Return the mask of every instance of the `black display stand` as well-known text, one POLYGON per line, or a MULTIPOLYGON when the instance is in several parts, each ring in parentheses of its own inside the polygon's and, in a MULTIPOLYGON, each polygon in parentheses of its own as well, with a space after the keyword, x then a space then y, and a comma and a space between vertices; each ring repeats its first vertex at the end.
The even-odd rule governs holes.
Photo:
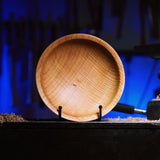
MULTIPOLYGON (((62 106, 59 106, 57 112, 58 110, 58 115, 59 119, 57 120, 61 121, 65 119, 62 118, 62 106)), ((99 105, 99 115, 98 113, 99 117, 97 120, 100 121, 102 120, 102 105, 99 105)))

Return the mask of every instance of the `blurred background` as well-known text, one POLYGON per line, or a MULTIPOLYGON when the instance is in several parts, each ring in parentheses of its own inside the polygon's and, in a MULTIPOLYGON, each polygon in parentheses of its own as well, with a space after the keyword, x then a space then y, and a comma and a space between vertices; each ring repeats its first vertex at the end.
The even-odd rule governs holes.
MULTIPOLYGON (((49 119, 56 118, 56 115, 49 110, 43 103, 40 98, 35 83, 35 71, 38 60, 45 48, 52 42, 58 38, 71 33, 86 33, 94 35, 102 39, 107 42, 116 50, 120 57, 124 66, 126 79, 125 80, 125 86, 123 94, 120 100, 121 103, 133 105, 137 108, 146 109, 148 102, 154 98, 160 87, 160 81, 158 77, 160 70, 160 65, 159 61, 160 53, 160 0, 0 0, 0 113, 9 113, 13 112, 27 119, 49 119)), ((146 117, 143 115, 137 114, 129 115, 129 114, 112 111, 102 118, 114 118, 119 117, 124 118, 132 116, 133 117, 146 117)))

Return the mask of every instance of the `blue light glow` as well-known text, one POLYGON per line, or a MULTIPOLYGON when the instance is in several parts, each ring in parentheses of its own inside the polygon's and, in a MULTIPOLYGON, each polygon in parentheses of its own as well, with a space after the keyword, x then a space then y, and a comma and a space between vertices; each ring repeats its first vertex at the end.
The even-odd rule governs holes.
MULTIPOLYGON (((146 56, 132 56, 130 61, 127 60, 125 56, 120 56, 123 63, 125 72, 125 86, 123 94, 119 102, 135 106, 136 108, 145 109, 147 108, 147 103, 153 99, 155 90, 160 87, 160 81, 158 78, 158 72, 160 72, 160 65, 159 60, 155 60, 151 58, 146 56)), ((28 61, 29 59, 28 68, 28 73, 27 73, 30 78, 22 83, 20 80, 21 62, 17 61, 16 64, 16 77, 18 94, 20 95, 21 99, 19 106, 13 106, 12 94, 11 89, 11 84, 12 78, 10 72, 10 61, 11 57, 8 51, 8 47, 6 44, 3 46, 2 67, 2 75, 0 75, 0 114, 5 112, 9 113, 13 112, 22 115, 26 116, 28 118, 51 118, 55 116, 47 107, 40 107, 40 105, 36 103, 31 104, 31 98, 29 93, 31 89, 31 85, 34 75, 29 75, 32 68, 32 60, 33 56, 31 51, 28 52, 28 61)), ((105 1, 104 6, 103 20, 102 29, 100 33, 100 38, 101 38, 109 43, 116 49, 132 50, 135 45, 139 44, 140 38, 140 25, 138 0, 130 2, 127 0, 126 10, 124 18, 123 28, 122 33, 122 37, 117 40, 115 34, 117 27, 117 18, 113 18, 111 14, 111 9, 109 5, 108 1, 105 1)), ((35 18, 35 10, 40 10, 40 18, 43 22, 46 17, 48 11, 53 11, 53 21, 57 23, 57 19, 61 17, 64 18, 66 13, 66 7, 65 0, 61 0, 57 1, 53 0, 46 0, 48 1, 38 0, 33 1, 31 0, 16 0, 12 1, 8 0, 3 0, 2 11, 3 13, 2 20, 8 21, 10 12, 15 12, 15 20, 23 16, 25 20, 29 13, 34 16, 31 18, 35 18)), ((111 111, 111 112, 104 116, 104 118, 112 118, 119 117, 123 118, 131 116, 134 117, 146 117, 143 115, 137 114, 131 115, 129 114, 111 111)), ((81 24, 81 32, 89 32, 84 24, 88 24, 87 20, 90 21, 89 17, 86 10, 87 8, 86 5, 83 11, 83 18, 79 16, 81 24), (84 17, 85 13, 86 15, 85 19, 84 17)), ((154 43, 156 41, 150 37, 147 39, 150 43, 154 43)), ((87 2, 83 0, 81 6, 87 2)), ((5 41, 8 38, 4 37, 5 41)), ((149 34, 147 32, 147 37, 149 34)))

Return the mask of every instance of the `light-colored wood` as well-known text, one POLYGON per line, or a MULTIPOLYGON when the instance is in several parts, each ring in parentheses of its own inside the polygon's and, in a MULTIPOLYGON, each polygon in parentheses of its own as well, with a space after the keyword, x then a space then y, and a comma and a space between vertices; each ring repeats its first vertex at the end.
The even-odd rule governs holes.
POLYGON ((99 109, 99 105, 103 105, 102 111, 102 115, 106 114, 113 109, 119 100, 123 91, 125 78, 123 66, 120 59, 118 55, 115 51, 109 44, 102 40, 94 36, 86 34, 72 34, 63 37, 53 42, 43 53, 39 60, 36 72, 36 81, 38 90, 41 97, 44 102, 54 113, 58 114, 57 110, 58 106, 62 106, 62 117, 69 120, 82 122, 85 121, 90 121, 98 118, 99 109))

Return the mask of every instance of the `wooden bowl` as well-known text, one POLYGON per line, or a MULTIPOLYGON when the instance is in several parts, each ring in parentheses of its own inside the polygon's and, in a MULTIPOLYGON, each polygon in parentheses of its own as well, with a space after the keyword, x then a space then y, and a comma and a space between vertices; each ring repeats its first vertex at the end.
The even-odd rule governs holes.
POLYGON ((82 122, 94 120, 98 118, 99 109, 99 105, 103 105, 102 112, 102 116, 106 114, 113 109, 119 100, 123 91, 125 78, 123 66, 120 59, 118 55, 112 47, 104 41, 94 36, 86 34, 72 34, 63 37, 55 41, 49 45, 43 53, 39 60, 36 72, 36 82, 39 93, 42 99, 49 109, 58 114, 57 110, 59 106, 62 106, 62 117, 69 120, 82 122))

